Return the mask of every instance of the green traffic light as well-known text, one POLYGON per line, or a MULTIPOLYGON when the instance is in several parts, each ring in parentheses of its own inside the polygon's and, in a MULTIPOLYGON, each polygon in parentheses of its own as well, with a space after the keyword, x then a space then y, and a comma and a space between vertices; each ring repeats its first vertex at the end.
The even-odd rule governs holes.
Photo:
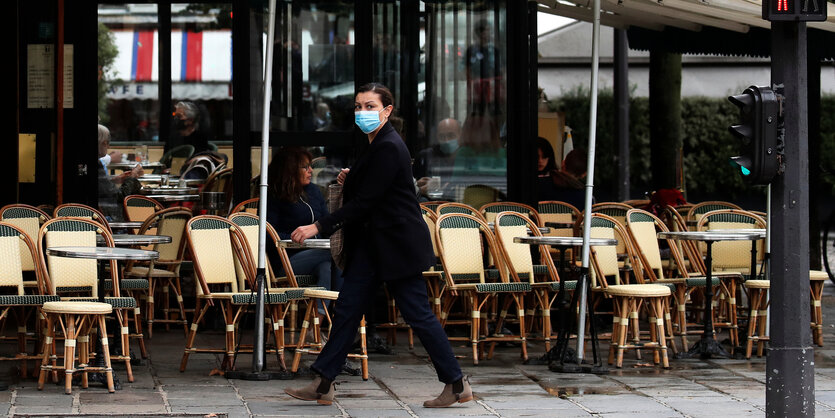
POLYGON ((740 157, 730 157, 729 160, 730 165, 735 168, 739 168, 742 174, 742 175, 747 176, 751 174, 751 171, 740 162, 741 160, 745 160, 744 158, 740 157))

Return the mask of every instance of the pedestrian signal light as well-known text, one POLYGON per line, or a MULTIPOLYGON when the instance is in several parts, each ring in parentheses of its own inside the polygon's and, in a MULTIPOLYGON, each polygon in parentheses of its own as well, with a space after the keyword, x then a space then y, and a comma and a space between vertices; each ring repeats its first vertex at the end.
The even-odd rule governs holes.
POLYGON ((827 0, 762 0, 762 18, 771 21, 825 21, 827 18, 827 0))
POLYGON ((781 127, 780 118, 780 109, 776 94, 768 87, 751 86, 738 95, 730 96, 728 100, 740 109, 740 122, 729 127, 729 131, 740 140, 741 155, 730 157, 731 164, 738 168, 744 179, 747 183, 758 185, 769 184, 777 173, 779 167, 778 138, 778 132, 781 127))

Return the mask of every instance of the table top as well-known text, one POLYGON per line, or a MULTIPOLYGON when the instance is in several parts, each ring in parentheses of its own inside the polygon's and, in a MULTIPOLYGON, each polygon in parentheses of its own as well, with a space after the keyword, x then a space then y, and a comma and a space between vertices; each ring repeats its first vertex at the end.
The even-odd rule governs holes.
POLYGON ((760 239, 765 237, 765 231, 759 232, 740 232, 744 230, 714 230, 710 231, 681 231, 657 232, 658 238, 667 239, 698 241, 712 242, 717 241, 738 241, 760 239))
POLYGON ((147 261, 159 258, 159 253, 156 251, 143 250, 127 248, 101 247, 67 246, 60 246, 58 247, 48 247, 45 252, 51 256, 70 258, 105 260, 136 260, 147 261))
POLYGON ((151 198, 161 202, 186 201, 196 201, 200 200, 200 195, 194 194, 176 194, 172 195, 166 194, 153 194, 144 196, 151 198))
POLYGON ((167 177, 168 184, 172 186, 177 185, 181 182, 187 185, 197 185, 205 183, 205 179, 181 179, 177 176, 170 175, 166 174, 146 174, 137 178, 137 180, 144 183, 164 183, 167 177))
POLYGON ((198 188, 190 187, 164 186, 160 186, 158 187, 144 187, 140 189, 140 193, 145 195, 154 194, 176 195, 187 194, 195 194, 198 192, 198 188))
POLYGON ((286 240, 280 240, 279 245, 285 248, 290 249, 308 249, 312 248, 317 249, 330 249, 330 239, 309 239, 305 240, 302 244, 298 244, 288 239, 286 240))
POLYGON ((143 168, 160 168, 165 166, 160 162, 143 162, 129 161, 127 162, 112 162, 106 166, 109 169, 131 169, 140 163, 143 168))
POLYGON ((144 222, 136 221, 114 221, 112 222, 108 222, 109 226, 113 229, 134 228, 140 228, 144 222))
POLYGON ((114 245, 145 245, 171 243, 173 237, 165 235, 149 235, 127 234, 113 234, 114 245))
MULTIPOLYGON (((534 245, 541 245, 541 244, 566 247, 581 246, 583 245, 583 237, 567 237, 545 236, 542 237, 530 236, 528 237, 515 237, 513 242, 534 245)), ((617 239, 597 238, 589 238, 589 246, 612 246, 617 245, 617 239)))

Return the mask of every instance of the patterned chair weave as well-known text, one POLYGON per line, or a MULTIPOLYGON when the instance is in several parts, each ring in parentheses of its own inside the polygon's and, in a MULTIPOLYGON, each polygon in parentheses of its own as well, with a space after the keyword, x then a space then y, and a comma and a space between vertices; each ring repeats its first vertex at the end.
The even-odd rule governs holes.
POLYGON ((159 235, 169 236, 173 239, 171 243, 160 244, 156 245, 154 249, 159 252, 159 261, 173 261, 178 259, 180 255, 179 253, 184 237, 185 226, 191 216, 186 214, 171 214, 163 217, 158 224, 157 233, 159 235))
MULTIPOLYGON (((2 221, 18 227, 28 235, 33 242, 37 239, 39 230, 41 223, 45 220, 43 215, 36 211, 24 208, 9 208, 2 213, 2 221)), ((20 266, 23 271, 35 271, 35 264, 28 248, 22 239, 19 243, 20 259, 20 266)))
POLYGON ((637 245, 637 248, 641 250, 646 258, 650 266, 646 266, 654 271, 658 279, 663 279, 663 266, 657 239, 654 221, 652 218, 641 213, 631 213, 629 221, 629 228, 632 233, 637 245))
MULTIPOLYGON (((200 219, 192 224, 191 239, 192 251, 199 260, 199 265, 202 276, 207 284, 230 284, 232 292, 238 292, 238 282, 233 259, 234 259, 229 232, 227 224, 211 219, 200 219)), ((197 286, 198 295, 203 293, 202 287, 197 286)))
MULTIPOLYGON (((60 287, 84 287, 92 289, 93 295, 97 296, 97 261, 90 259, 76 259, 52 256, 47 256, 47 261, 53 293, 60 287)), ((46 227, 46 247, 73 246, 96 247, 97 227, 90 224, 68 220, 64 220, 59 222, 50 224, 46 227)))
POLYGON ((476 291, 482 293, 518 292, 531 292, 531 284, 524 282, 516 282, 514 283, 481 283, 476 285, 476 291))
POLYGON ((495 219, 498 213, 507 211, 520 213, 526 216, 535 216, 533 212, 531 212, 532 208, 529 208, 524 205, 509 203, 500 203, 502 204, 488 205, 482 208, 485 219, 489 222, 493 222, 495 219))
POLYGON ((513 242, 514 237, 527 236, 528 231, 527 223, 518 215, 504 215, 500 220, 501 236, 500 234, 501 243, 506 252, 506 255, 510 266, 516 271, 521 281, 524 275, 529 282, 533 283, 534 269, 531 254, 531 246, 527 244, 513 242))
MULTIPOLYGON (((684 281, 688 287, 704 287, 706 283, 707 277, 701 278, 688 278, 684 281)), ((719 286, 720 282, 719 278, 713 276, 711 279, 712 286, 719 286)))
POLYGON ((284 290, 282 289, 278 289, 279 292, 283 293, 286 297, 288 301, 305 299, 304 289, 288 289, 284 290))
POLYGON ((463 207, 455 206, 445 206, 443 207, 439 207, 439 215, 441 215, 453 213, 462 214, 477 215, 477 212, 473 209, 468 209, 463 207))
MULTIPOLYGON (((145 290, 149 289, 149 281, 146 279, 132 279, 124 278, 120 280, 119 285, 120 290, 145 290)), ((111 281, 108 280, 104 282, 104 286, 105 290, 112 290, 113 285, 111 281)))
POLYGON ((316 286, 318 282, 317 281, 313 275, 295 275, 297 282, 300 287, 305 287, 316 286))
MULTIPOLYGON (((577 281, 575 280, 567 280, 562 282, 565 290, 576 290, 577 285, 577 281)), ((555 292, 560 290, 560 282, 555 282, 551 283, 551 290, 555 292)))
POLYGON ((60 297, 53 295, 0 295, 0 305, 7 306, 22 306, 41 305, 47 302, 60 301, 60 297))
MULTIPOLYGON (((253 305, 256 301, 256 294, 252 293, 237 293, 232 296, 232 305, 253 305)), ((265 295, 264 302, 267 304, 283 304, 288 302, 288 296, 284 293, 269 293, 265 295)))
POLYGON ((446 218, 441 221, 440 240, 443 245, 446 263, 445 267, 454 278, 459 274, 478 274, 478 281, 483 283, 485 281, 482 256, 481 251, 477 250, 482 244, 477 222, 464 218, 446 218))
POLYGON ((30 249, 24 244, 19 232, 13 228, 5 225, 0 225, 0 286, 12 286, 16 288, 18 296, 23 294, 23 278, 21 264, 21 250, 25 249, 26 254, 31 254, 30 249))

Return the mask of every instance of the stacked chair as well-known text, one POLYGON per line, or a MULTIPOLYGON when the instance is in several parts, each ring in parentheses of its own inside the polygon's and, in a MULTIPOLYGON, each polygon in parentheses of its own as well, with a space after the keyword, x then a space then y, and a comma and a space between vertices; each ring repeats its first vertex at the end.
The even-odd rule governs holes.
MULTIPOLYGON (((35 207, 23 204, 11 204, 0 209, 0 221, 15 226, 25 233, 33 243, 37 239, 39 230, 42 224, 52 217, 42 210, 35 207)), ((25 245, 24 240, 20 240, 20 246, 19 253, 21 257, 20 265, 24 274, 23 280, 25 288, 33 288, 39 285, 36 276, 37 257, 32 257, 25 245)))
POLYGON ((669 369, 667 341, 671 343, 674 353, 676 349, 675 342, 672 338, 671 316, 669 312, 670 286, 658 284, 644 284, 643 279, 642 265, 634 251, 631 238, 625 227, 615 218, 599 213, 593 213, 591 217, 591 238, 601 238, 616 239, 625 247, 634 269, 620 268, 616 246, 591 247, 590 254, 591 278, 593 291, 612 299, 614 309, 612 334, 609 357, 609 364, 615 364, 618 368, 622 367, 624 352, 627 348, 636 350, 639 358, 643 349, 653 350, 654 363, 669 369), (639 318, 642 311, 646 311, 649 325, 650 342, 641 341, 639 318), (636 283, 630 283, 630 273, 634 270, 636 283), (631 341, 626 341, 631 334, 631 341))
POLYGON ((444 290, 441 324, 445 327, 450 323, 449 314, 455 302, 459 302, 464 310, 472 313, 465 320, 470 329, 469 337, 450 337, 450 340, 462 340, 469 341, 472 347, 473 363, 478 364, 480 358, 484 357, 485 344, 490 342, 490 348, 486 358, 491 359, 495 343, 500 341, 520 343, 522 360, 527 360, 527 352, 524 302, 525 296, 532 290, 530 282, 511 282, 492 231, 484 220, 479 216, 460 213, 447 213, 438 218, 436 226, 437 243, 446 283, 444 290), (513 304, 517 309, 518 333, 508 335, 502 334, 506 319, 505 313, 513 304), (482 239, 490 253, 494 255, 497 271, 496 275, 492 275, 484 269, 485 255, 476 249, 482 248, 482 239), (487 302, 501 303, 500 313, 492 318, 485 313, 482 317, 483 310, 490 307, 487 302), (488 279, 497 276, 496 280, 488 279))
POLYGON ((167 324, 173 323, 183 325, 184 332, 188 333, 188 327, 180 278, 180 268, 184 258, 186 245, 185 230, 186 223, 192 216, 191 210, 183 207, 166 208, 148 215, 137 233, 141 234, 149 233, 153 229, 156 234, 169 236, 173 239, 171 243, 152 245, 149 249, 159 251, 159 259, 146 263, 128 262, 124 271, 124 277, 120 283, 121 288, 135 296, 143 296, 146 301, 146 311, 149 339, 153 334, 153 326, 155 322, 167 324), (161 290, 164 315, 162 319, 155 319, 155 298, 158 290, 161 290), (172 290, 178 306, 176 311, 170 307, 170 294, 172 290), (178 318, 172 318, 171 312, 177 312, 178 318))
MULTIPOLYGON (((255 268, 250 257, 251 253, 248 243, 239 226, 227 219, 210 215, 202 215, 190 219, 186 226, 188 245, 192 253, 197 284, 197 298, 194 317, 187 339, 179 371, 184 371, 190 355, 194 353, 219 353, 223 355, 221 368, 225 370, 233 369, 239 347, 237 343, 238 325, 247 308, 255 303, 255 291, 246 291, 245 285, 254 290, 255 268), (197 332, 200 324, 212 306, 219 308, 225 323, 225 342, 223 348, 195 346, 197 332)), ((287 305, 287 296, 283 293, 270 293, 265 299, 274 324, 281 324, 276 316, 277 305, 287 305)), ((283 351, 282 342, 279 338, 276 342, 276 350, 280 355, 283 351)))

